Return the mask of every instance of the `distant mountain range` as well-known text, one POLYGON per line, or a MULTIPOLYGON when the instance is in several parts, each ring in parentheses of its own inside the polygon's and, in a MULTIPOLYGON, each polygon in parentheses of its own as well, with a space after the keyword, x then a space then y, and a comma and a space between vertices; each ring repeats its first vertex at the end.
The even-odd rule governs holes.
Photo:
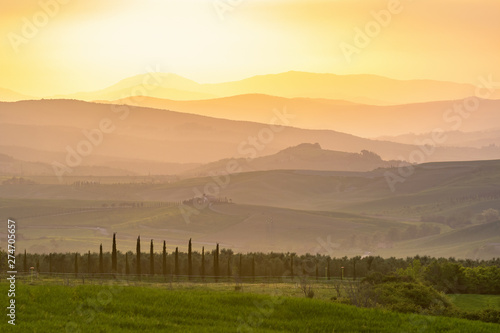
MULTIPOLYGON (((96 91, 46 97, 57 98, 87 100, 115 100, 133 96, 144 96, 175 100, 193 100, 226 97, 245 94, 266 94, 280 97, 295 98, 300 97, 345 100, 357 103, 379 105, 400 104, 459 99, 474 95, 476 87, 472 85, 430 80, 399 80, 373 75, 338 75, 291 71, 283 73, 255 76, 237 81, 219 83, 201 84, 174 74, 164 73, 152 73, 139 75, 125 79, 107 88, 96 91)), ((500 93, 496 92, 490 99, 500 98, 500 93)))
MULTIPOLYGON (((448 131, 442 134, 447 138, 444 143, 437 144, 443 146, 451 146, 474 147, 478 148, 492 146, 500 146, 500 129, 494 130, 469 132, 457 131, 448 131)), ((416 142, 421 142, 427 138, 431 137, 433 133, 428 133, 418 134, 411 133, 395 136, 383 136, 376 138, 385 141, 397 142, 407 144, 413 144, 416 142)), ((500 115, 497 110, 498 117, 500 115)), ((496 122, 497 125, 500 122, 496 122)))
MULTIPOLYGON (((386 106, 365 105, 339 100, 303 98, 288 98, 257 94, 249 94, 214 99, 191 101, 178 101, 146 97, 138 99, 126 98, 106 103, 132 105, 184 112, 220 118, 268 123, 272 117, 272 110, 286 108, 288 112, 294 115, 294 126, 312 129, 328 129, 365 137, 392 136, 410 133, 426 133, 438 128, 448 132, 458 126, 461 131, 480 131, 489 130, 500 124, 500 100, 481 100, 476 111, 467 113, 467 118, 461 117, 457 118, 458 112, 449 113, 456 105, 463 106, 463 100, 453 100, 386 106)), ((416 144, 412 141, 403 143, 416 144)), ((393 140, 387 137, 388 142, 393 140)))
MULTIPOLYGON (((111 105, 69 100, 41 100, 9 103, 0 103, 0 152, 24 161, 50 163, 57 161, 62 163, 67 159, 68 151, 81 151, 81 166, 103 166, 131 170, 128 165, 133 166, 133 171, 140 174, 157 173, 179 173, 188 169, 184 164, 189 163, 189 170, 203 164, 230 158, 253 159, 274 154, 284 149, 304 143, 317 143, 326 150, 358 154, 364 150, 373 152, 385 160, 407 160, 424 148, 412 145, 367 139, 339 132, 327 130, 309 130, 292 127, 294 119, 281 109, 275 116, 277 125, 284 121, 288 121, 288 126, 275 126, 254 122, 236 121, 141 107, 111 105), (94 129, 102 127, 104 121, 107 134, 97 135, 94 129), (94 143, 90 144, 89 135, 94 143)), ((428 154, 424 154, 423 162, 461 160, 483 160, 500 158, 500 147, 477 148, 449 147, 427 148, 428 154)), ((291 155, 282 153, 274 158, 256 160, 255 167, 261 165, 286 166, 291 155)), ((333 155, 323 161, 316 161, 321 168, 335 167, 335 157, 358 158, 353 155, 320 152, 333 155)), ((312 161, 301 166, 298 158, 295 165, 315 169, 312 161)))
POLYGON ((0 88, 0 101, 8 102, 12 102, 17 101, 34 99, 35 98, 25 95, 21 94, 12 90, 4 88, 0 88))

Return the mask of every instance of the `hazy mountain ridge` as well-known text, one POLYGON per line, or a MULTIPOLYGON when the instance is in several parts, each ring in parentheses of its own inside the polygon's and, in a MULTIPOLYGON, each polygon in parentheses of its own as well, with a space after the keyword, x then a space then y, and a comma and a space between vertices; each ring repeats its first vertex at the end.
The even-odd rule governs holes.
POLYGON ((447 100, 419 103, 385 106, 364 105, 342 100, 337 100, 306 98, 289 98, 258 94, 248 94, 214 99, 191 101, 175 101, 148 97, 134 98, 127 98, 104 103, 132 105, 157 108, 167 110, 173 110, 207 116, 227 119, 268 123, 272 117, 272 110, 286 108, 288 112, 295 114, 295 121, 298 127, 313 129, 328 129, 364 137, 393 136, 411 132, 416 133, 426 133, 438 128, 449 131, 458 126, 461 131, 482 131, 491 129, 494 123, 500 123, 500 100, 480 100, 478 108, 465 119, 457 120, 457 112, 449 112, 457 105, 463 105, 463 100, 447 100))
MULTIPOLYGON (((116 84, 102 90, 64 95, 56 95, 48 98, 56 98, 90 100, 114 100, 118 98, 141 95, 175 100, 196 99, 203 99, 211 97, 225 97, 244 94, 265 94, 288 98, 301 97, 334 99, 347 100, 358 103, 383 105, 459 99, 474 95, 475 89, 474 85, 431 80, 397 80, 375 75, 339 75, 327 73, 313 73, 292 71, 277 74, 259 75, 231 82, 201 84, 171 73, 157 73, 153 72, 124 79, 116 84), (118 91, 125 95, 116 96, 118 91)), ((500 98, 497 92, 496 97, 500 98)))
MULTIPOLYGON (((99 144, 93 145, 91 154, 82 160, 92 159, 94 155, 108 156, 108 158, 153 161, 164 163, 206 163, 228 158, 251 158, 273 154, 286 148, 308 142, 318 142, 324 149, 345 152, 358 153, 363 150, 371 151, 379 155, 385 160, 408 159, 412 152, 420 150, 418 146, 366 139, 339 132, 324 130, 307 130, 294 127, 280 127, 278 132, 272 132, 270 125, 243 121, 236 121, 141 107, 109 105, 70 100, 43 100, 9 103, 0 103, 0 116, 2 120, 0 138, 3 146, 25 147, 39 151, 66 153, 68 148, 75 150, 78 144, 89 139, 85 135, 99 127, 103 120, 109 121, 113 128, 112 133, 105 133, 99 140, 99 144), (271 133, 273 137, 264 144, 258 138, 260 133, 271 133), (256 138, 257 144, 251 144, 251 138, 256 138)), ((439 147, 426 157, 426 161, 493 159, 500 157, 500 148, 477 149, 473 148, 439 147)), ((271 114, 279 120, 289 113, 285 110, 277 110, 281 115, 271 114)), ((292 114, 287 124, 294 126, 292 114)))

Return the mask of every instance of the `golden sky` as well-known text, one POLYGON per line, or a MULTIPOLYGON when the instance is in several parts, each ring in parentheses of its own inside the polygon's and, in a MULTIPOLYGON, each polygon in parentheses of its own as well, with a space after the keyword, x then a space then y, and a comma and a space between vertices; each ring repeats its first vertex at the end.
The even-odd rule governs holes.
POLYGON ((101 89, 129 76, 144 73, 150 68, 158 68, 163 72, 171 72, 202 83, 235 80, 259 74, 277 73, 292 70, 341 74, 369 73, 402 79, 431 79, 473 83, 478 76, 489 74, 500 78, 500 1, 496 0, 300 0, 80 0, 56 0, 16 1, 0 0, 0 87, 36 96, 68 93, 101 89), (368 26, 374 29, 367 45, 355 44, 356 27, 363 30, 368 26), (357 48, 348 61, 340 46, 347 44, 357 48), (390 13, 390 19, 375 24, 374 13, 390 13))

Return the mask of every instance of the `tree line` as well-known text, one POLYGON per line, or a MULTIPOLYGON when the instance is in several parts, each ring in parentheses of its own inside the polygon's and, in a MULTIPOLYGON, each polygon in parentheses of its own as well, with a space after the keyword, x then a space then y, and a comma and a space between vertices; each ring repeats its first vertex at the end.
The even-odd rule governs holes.
MULTIPOLYGON (((120 275, 134 275, 139 279, 145 276, 181 277, 187 279, 209 279, 216 281, 222 278, 238 278, 255 281, 260 278, 305 277, 324 280, 337 279, 359 279, 373 273, 379 273, 385 275, 406 269, 416 260, 422 265, 426 280, 445 292, 460 290, 466 293, 500 293, 500 257, 489 260, 480 260, 445 258, 435 258, 428 256, 419 256, 403 258, 372 256, 360 256, 336 258, 327 255, 313 254, 280 253, 276 252, 266 253, 259 252, 235 253, 230 249, 220 249, 218 242, 211 250, 202 246, 200 251, 194 251, 191 238, 187 242, 185 252, 176 247, 174 251, 168 252, 165 240, 157 247, 152 239, 143 244, 139 235, 136 241, 136 251, 118 252, 116 234, 114 232, 110 251, 104 252, 102 243, 98 252, 70 253, 30 254, 25 251, 16 258, 20 271, 29 272, 30 268, 41 273, 69 273, 78 276, 83 274, 120 275)), ((6 252, 2 252, 2 256, 6 256, 6 252)))

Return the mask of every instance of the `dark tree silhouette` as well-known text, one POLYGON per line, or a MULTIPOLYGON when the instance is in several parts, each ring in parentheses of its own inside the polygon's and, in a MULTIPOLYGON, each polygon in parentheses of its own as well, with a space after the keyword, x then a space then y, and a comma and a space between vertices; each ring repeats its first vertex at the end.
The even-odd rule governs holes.
POLYGON ((87 273, 90 274, 91 272, 91 254, 89 249, 87 256, 87 273))
POLYGON ((99 262, 99 273, 102 274, 104 273, 104 266, 103 259, 102 242, 100 245, 99 262))
POLYGON ((113 233, 112 253, 112 271, 113 273, 117 273, 117 256, 116 239, 116 233, 113 233))
POLYGON ((239 257, 239 267, 238 269, 239 273, 239 277, 242 277, 243 275, 242 257, 242 254, 240 254, 239 257))
POLYGON ((23 266, 24 272, 28 272, 27 257, 26 248, 24 251, 24 255, 23 266))
POLYGON ((330 270, 330 259, 328 256, 327 261, 327 279, 329 280, 331 279, 330 270))
POLYGON ((153 239, 151 239, 150 246, 150 275, 153 276, 154 274, 154 250, 153 239))
POLYGON ((191 279, 192 273, 192 244, 191 239, 190 237, 188 244, 188 278, 191 279))
POLYGON ((252 258, 252 281, 255 282, 255 255, 253 255, 252 258))
POLYGON ((78 277, 78 253, 75 253, 74 266, 75 277, 78 277))
POLYGON ((128 252, 126 252, 125 257, 125 274, 128 275, 130 274, 130 269, 128 261, 128 252))
POLYGON ((164 278, 167 274, 167 264, 166 255, 167 257, 166 250, 166 241, 164 241, 163 244, 162 261, 162 271, 164 278))
POLYGON ((201 275, 203 280, 204 280, 205 274, 205 258, 204 247, 202 247, 202 251, 201 264, 201 275))
POLYGON ((140 237, 139 235, 137 239, 136 252, 136 273, 140 281, 141 277, 141 252, 140 241, 140 237))
POLYGON ((179 274, 179 266, 178 247, 176 247, 175 252, 175 275, 178 276, 179 274))
POLYGON ((216 249, 214 252, 214 262, 213 266, 214 272, 215 281, 217 282, 218 281, 219 271, 219 245, 217 242, 216 249))

